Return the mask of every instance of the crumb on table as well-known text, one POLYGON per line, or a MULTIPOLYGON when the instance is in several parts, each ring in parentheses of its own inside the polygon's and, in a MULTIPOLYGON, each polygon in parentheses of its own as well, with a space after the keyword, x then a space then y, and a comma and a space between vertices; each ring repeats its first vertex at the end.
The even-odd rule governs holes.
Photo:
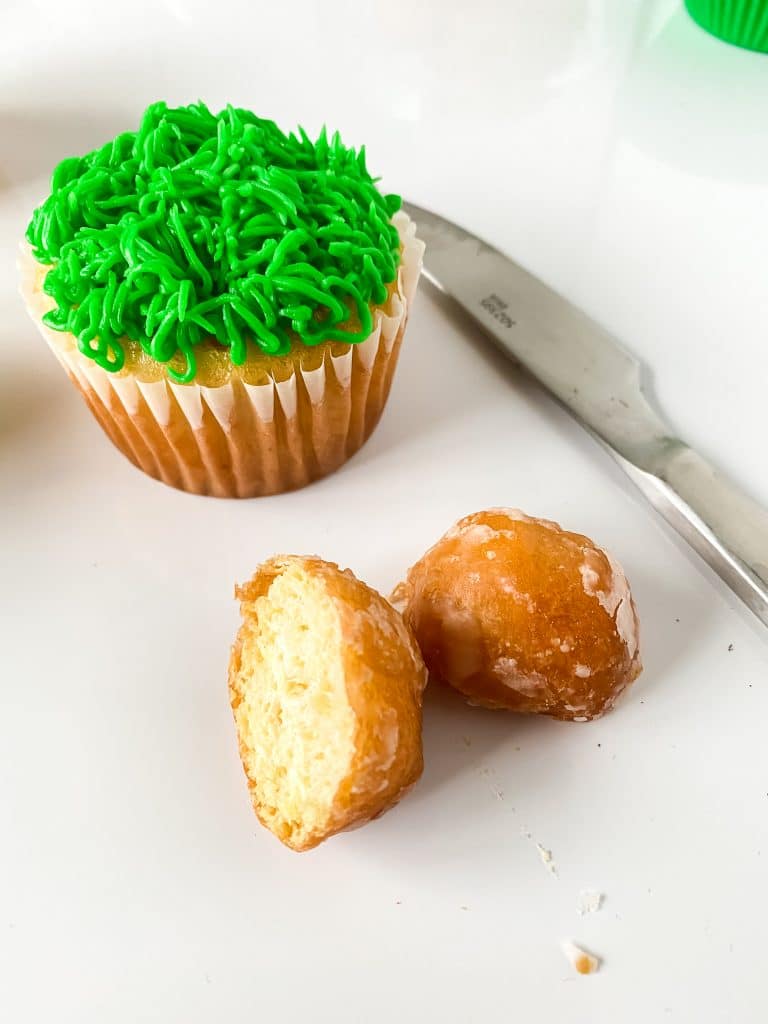
POLYGON ((540 843, 536 842, 536 847, 543 865, 554 877, 557 877, 557 871, 551 851, 546 848, 540 843))
POLYGON ((577 910, 580 916, 596 913, 601 907, 603 900, 603 895, 600 891, 584 889, 580 891, 577 902, 577 910))
POLYGON ((595 973, 599 970, 601 963, 599 958, 579 947, 569 940, 565 940, 560 944, 564 954, 569 961, 576 972, 583 975, 587 975, 595 973))

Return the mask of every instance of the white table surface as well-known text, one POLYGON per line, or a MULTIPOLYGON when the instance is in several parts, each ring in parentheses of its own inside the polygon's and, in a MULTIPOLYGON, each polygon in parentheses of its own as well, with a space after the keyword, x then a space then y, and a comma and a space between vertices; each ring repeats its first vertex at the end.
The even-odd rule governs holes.
POLYGON ((652 368, 657 393, 675 427, 768 503, 766 384, 768 380, 768 59, 719 44, 690 23, 678 4, 600 0, 348 3, 169 0, 164 4, 10 1, 0 16, 0 631, 0 1018, 12 1022, 392 1021, 497 1022, 758 1022, 768 1015, 765 963, 768 940, 768 636, 702 564, 669 534, 608 459, 563 413, 419 292, 388 412, 372 440, 339 474, 301 493, 245 503, 190 497, 146 479, 113 451, 26 318, 15 291, 15 245, 56 161, 134 125, 147 101, 235 101, 287 125, 339 127, 348 142, 364 143, 386 186, 457 219, 504 249, 617 333, 652 368), (381 820, 299 857, 259 827, 249 808, 227 701, 224 671, 238 616, 231 588, 274 551, 316 552, 343 563, 384 592, 454 518, 498 503, 514 505, 593 535, 625 564, 642 618, 645 673, 614 713, 593 725, 562 724, 471 709, 433 691, 425 702, 425 776, 411 797, 381 820), (569 936, 605 958, 598 976, 574 976, 558 947, 569 936), (580 888, 604 892, 604 909, 584 919, 575 912, 580 888), (553 851, 557 879, 540 862, 536 841, 553 851))

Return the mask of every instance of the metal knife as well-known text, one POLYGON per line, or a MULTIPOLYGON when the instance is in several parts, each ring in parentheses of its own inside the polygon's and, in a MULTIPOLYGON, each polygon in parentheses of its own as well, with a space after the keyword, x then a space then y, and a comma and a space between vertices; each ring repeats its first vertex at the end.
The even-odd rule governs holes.
POLYGON ((503 352, 522 365, 605 446, 656 509, 764 623, 768 626, 768 512, 674 434, 644 393, 642 365, 606 331, 562 297, 493 247, 438 215, 406 202, 403 208, 416 223, 418 236, 426 243, 424 276, 459 304, 503 352))

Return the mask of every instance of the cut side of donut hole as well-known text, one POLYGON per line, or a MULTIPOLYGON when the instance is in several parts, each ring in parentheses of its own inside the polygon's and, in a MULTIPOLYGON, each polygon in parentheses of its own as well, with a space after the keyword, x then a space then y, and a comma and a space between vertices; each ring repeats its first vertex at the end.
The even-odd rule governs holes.
POLYGON ((256 602, 256 621, 247 625, 232 683, 234 713, 241 744, 241 754, 260 818, 274 834, 293 849, 306 849, 327 832, 333 811, 334 798, 354 756, 355 717, 347 696, 342 655, 342 632, 338 614, 322 583, 296 565, 288 567, 256 602))

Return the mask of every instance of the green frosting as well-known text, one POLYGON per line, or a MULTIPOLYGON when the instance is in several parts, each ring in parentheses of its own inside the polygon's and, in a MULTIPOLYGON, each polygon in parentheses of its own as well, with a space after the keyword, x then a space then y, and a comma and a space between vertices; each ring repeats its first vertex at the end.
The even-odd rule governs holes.
POLYGON ((147 108, 138 131, 123 133, 97 151, 62 161, 52 175, 51 194, 35 212, 26 234, 37 261, 51 265, 42 286, 57 304, 43 319, 50 328, 74 334, 81 352, 109 372, 120 371, 126 356, 120 339, 131 338, 160 364, 183 355, 183 373, 168 367, 169 376, 181 383, 192 381, 196 372, 195 346, 210 338, 228 348, 233 364, 242 365, 251 342, 267 354, 289 352, 292 336, 309 346, 328 340, 362 342, 372 330, 371 304, 382 304, 398 269, 400 240, 390 218, 401 205, 398 195, 381 195, 365 166, 365 151, 345 148, 337 133, 329 140, 324 129, 315 143, 302 130, 286 136, 274 123, 230 106, 215 116, 203 103, 172 109, 160 101, 147 108))

